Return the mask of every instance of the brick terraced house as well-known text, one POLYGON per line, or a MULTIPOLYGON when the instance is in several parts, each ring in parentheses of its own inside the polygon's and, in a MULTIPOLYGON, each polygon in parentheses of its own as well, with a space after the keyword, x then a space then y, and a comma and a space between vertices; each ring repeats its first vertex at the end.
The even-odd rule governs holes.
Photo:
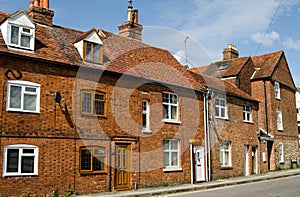
MULTIPOLYGON (((49 0, 36 0, 31 2, 28 10, 20 10, 12 14, 0 12, 0 97, 0 123, 1 127, 0 146, 0 195, 5 196, 15 196, 26 193, 33 195, 49 196, 55 191, 62 196, 68 188, 80 194, 107 191, 115 191, 170 184, 191 183, 207 181, 220 178, 253 174, 268 170, 269 158, 275 160, 280 152, 276 152, 281 142, 286 166, 289 159, 297 159, 294 153, 299 150, 289 146, 294 144, 292 125, 286 122, 285 115, 290 109, 285 99, 293 90, 292 78, 280 83, 281 99, 267 98, 276 103, 276 107, 282 109, 283 131, 274 130, 277 119, 268 115, 268 123, 261 117, 263 113, 260 109, 269 109, 269 114, 276 113, 268 107, 264 108, 263 100, 252 92, 255 81, 248 78, 255 76, 258 81, 266 75, 261 64, 261 75, 249 74, 248 70, 257 68, 262 59, 244 58, 236 64, 241 71, 234 73, 241 76, 239 80, 222 80, 210 74, 202 75, 181 65, 167 50, 151 46, 142 42, 142 25, 138 23, 138 12, 134 10, 131 1, 128 7, 128 19, 119 26, 119 35, 95 28, 85 32, 54 25, 53 20, 54 13, 49 7, 49 0), (272 144, 272 153, 267 153, 268 144, 272 144), (244 64, 250 65, 247 69, 244 64)), ((282 52, 279 72, 285 71, 288 77, 289 71, 282 52)), ((265 77, 269 84, 265 89, 271 96, 273 74, 265 77)))
POLYGON ((295 166, 299 159, 299 147, 297 123, 297 113, 295 103, 295 98, 296 88, 283 51, 280 51, 257 56, 245 57, 239 57, 239 54, 235 46, 230 44, 223 50, 223 61, 215 62, 207 66, 191 69, 195 72, 199 74, 218 77, 233 84, 240 89, 246 92, 259 102, 259 119, 258 117, 260 148, 259 154, 260 166, 260 171, 264 172, 278 168, 289 168, 295 166))

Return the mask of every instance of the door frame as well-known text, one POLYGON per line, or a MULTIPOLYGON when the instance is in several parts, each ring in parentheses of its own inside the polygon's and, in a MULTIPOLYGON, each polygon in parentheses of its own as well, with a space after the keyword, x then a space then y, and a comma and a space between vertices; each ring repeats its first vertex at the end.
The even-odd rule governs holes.
POLYGON ((195 156, 195 176, 196 182, 206 181, 205 180, 205 164, 204 159, 205 161, 204 154, 205 154, 204 151, 204 147, 202 146, 195 146, 195 152, 194 150, 195 156), (200 163, 199 162, 198 157, 198 153, 199 153, 201 158, 200 163), (198 173, 199 174, 203 175, 200 177, 198 177, 198 173))
POLYGON ((131 166, 131 144, 125 143, 116 143, 115 146, 115 179, 114 183, 116 191, 117 190, 127 190, 131 189, 131 174, 130 170, 131 166), (118 181, 120 178, 123 179, 122 181, 125 181, 124 184, 120 185, 119 186, 118 181), (122 168, 122 170, 120 172, 119 169, 120 165, 122 168), (120 176, 124 176, 125 174, 125 180, 124 177, 120 177, 119 178, 121 172, 122 175, 120 176), (125 152, 125 164, 124 161, 124 150, 125 152), (119 157, 119 150, 121 150, 120 153, 121 154, 119 157), (123 170, 124 168, 125 166, 125 171, 123 170))

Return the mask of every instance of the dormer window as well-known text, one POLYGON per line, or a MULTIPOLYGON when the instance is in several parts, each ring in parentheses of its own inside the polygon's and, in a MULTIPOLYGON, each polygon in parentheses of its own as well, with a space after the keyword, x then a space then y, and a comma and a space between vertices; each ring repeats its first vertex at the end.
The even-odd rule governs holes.
POLYGON ((100 56, 101 56, 101 45, 99 44, 94 43, 86 41, 84 41, 84 60, 93 62, 98 63, 102 63, 100 56))
POLYGON ((27 14, 25 10, 20 10, 15 14, 11 16, 5 21, 0 25, 2 35, 6 45, 7 45, 8 49, 16 50, 24 52, 31 52, 34 50, 35 34, 35 24, 27 14))
POLYGON ((10 25, 10 45, 14 47, 18 47, 27 49, 31 49, 31 47, 33 43, 33 29, 25 27, 22 27, 14 25, 10 25))

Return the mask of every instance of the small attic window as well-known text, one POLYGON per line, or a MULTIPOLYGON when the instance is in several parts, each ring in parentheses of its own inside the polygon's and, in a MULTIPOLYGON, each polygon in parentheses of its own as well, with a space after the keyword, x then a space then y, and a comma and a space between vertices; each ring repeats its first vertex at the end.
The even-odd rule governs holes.
POLYGON ((22 48, 27 49, 32 49, 33 47, 33 31, 35 30, 27 27, 23 27, 12 24, 10 26, 10 38, 9 40, 10 46, 22 48))
POLYGON ((228 68, 230 64, 228 63, 224 63, 226 64, 222 64, 219 68, 219 71, 226 70, 228 68))
POLYGON ((103 63, 103 59, 102 57, 103 55, 102 46, 99 44, 87 41, 84 41, 84 47, 83 58, 84 60, 96 63, 100 63, 101 64, 103 63))

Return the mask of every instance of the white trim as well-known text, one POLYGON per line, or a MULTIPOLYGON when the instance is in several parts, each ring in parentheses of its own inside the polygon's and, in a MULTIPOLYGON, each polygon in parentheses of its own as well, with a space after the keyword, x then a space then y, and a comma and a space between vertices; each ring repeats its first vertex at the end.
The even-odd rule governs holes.
POLYGON ((142 128, 143 126, 142 131, 146 133, 151 133, 150 126, 150 104, 149 100, 145 99, 143 99, 142 102, 142 128), (144 114, 146 117, 146 124, 144 128, 143 122, 143 118, 144 114), (144 107, 146 107, 145 111, 144 108, 144 107), (145 104, 146 106, 143 105, 145 104))
POLYGON ((7 91, 7 97, 6 110, 9 111, 25 112, 36 113, 40 113, 40 84, 35 83, 27 81, 17 80, 8 80, 7 91), (20 108, 11 108, 10 106, 10 102, 11 86, 17 86, 21 87, 21 101, 20 108), (36 101, 35 106, 36 110, 25 110, 23 109, 24 105, 24 95, 36 95, 36 101), (35 93, 26 91, 26 87, 33 88, 37 89, 35 93))
POLYGON ((218 111, 219 115, 216 115, 215 113, 215 117, 219 119, 228 119, 227 104, 227 103, 226 99, 216 97, 214 103, 215 107, 214 105, 214 109, 215 111, 217 107, 218 109, 218 111), (225 102, 225 106, 223 106, 219 103, 217 106, 216 101, 216 100, 223 101, 225 102), (225 110, 224 115, 225 116, 220 115, 222 114, 221 112, 223 108, 225 110))
POLYGON ((178 94, 173 93, 169 92, 162 92, 162 106, 164 109, 164 105, 167 106, 168 106, 168 114, 169 118, 164 118, 163 116, 163 122, 178 123, 179 121, 179 101, 178 94), (176 119, 172 119, 172 106, 175 107, 176 107, 176 119), (169 98, 169 102, 165 102, 163 101, 164 97, 164 94, 167 94, 169 98), (176 105, 175 103, 171 103, 171 96, 176 96, 176 101, 177 99, 176 105))
POLYGON ((279 82, 276 82, 275 80, 274 84, 275 96, 276 99, 280 100, 281 97, 280 92, 280 86, 279 82))
POLYGON ((164 172, 165 170, 168 171, 178 171, 180 169, 182 170, 180 166, 180 140, 178 139, 164 139, 163 141, 163 160, 165 159, 164 157, 164 153, 168 153, 169 154, 168 158, 168 162, 170 165, 169 161, 170 163, 171 156, 172 154, 170 153, 177 153, 177 163, 176 167, 174 164, 173 166, 171 165, 165 166, 165 160, 164 163, 164 172), (177 144, 177 148, 179 149, 175 150, 172 150, 171 148, 172 142, 176 142, 177 144), (164 149, 165 148, 164 145, 165 141, 169 141, 169 145, 168 149, 164 149))
POLYGON ((221 78, 221 80, 225 80, 234 79, 238 78, 235 76, 233 77, 227 77, 221 78))
POLYGON ((282 112, 280 111, 276 111, 276 116, 277 124, 277 128, 279 131, 283 131, 283 123, 282 112))
POLYGON ((230 167, 232 166, 231 155, 231 143, 226 141, 222 141, 224 142, 221 142, 219 146, 220 146, 220 166, 223 167, 230 167), (225 162, 226 164, 226 156, 225 152, 228 152, 228 163, 226 166, 225 162), (224 147, 224 145, 228 145, 228 149, 221 149, 222 144, 224 147), (223 154, 223 161, 221 161, 221 154, 223 154))
POLYGON ((280 161, 278 162, 283 163, 285 162, 284 157, 284 145, 281 141, 279 144, 279 151, 280 161))
POLYGON ((31 176, 38 175, 38 147, 33 145, 23 144, 17 144, 15 145, 8 145, 4 147, 3 164, 3 177, 10 176, 31 176), (18 172, 6 172, 7 170, 7 153, 8 149, 14 149, 19 150, 18 167, 18 172), (24 156, 33 156, 34 158, 34 172, 32 173, 22 173, 21 170, 21 165, 22 159, 20 159, 24 156), (20 152, 24 149, 33 149, 34 151, 34 153, 24 153, 20 152))

